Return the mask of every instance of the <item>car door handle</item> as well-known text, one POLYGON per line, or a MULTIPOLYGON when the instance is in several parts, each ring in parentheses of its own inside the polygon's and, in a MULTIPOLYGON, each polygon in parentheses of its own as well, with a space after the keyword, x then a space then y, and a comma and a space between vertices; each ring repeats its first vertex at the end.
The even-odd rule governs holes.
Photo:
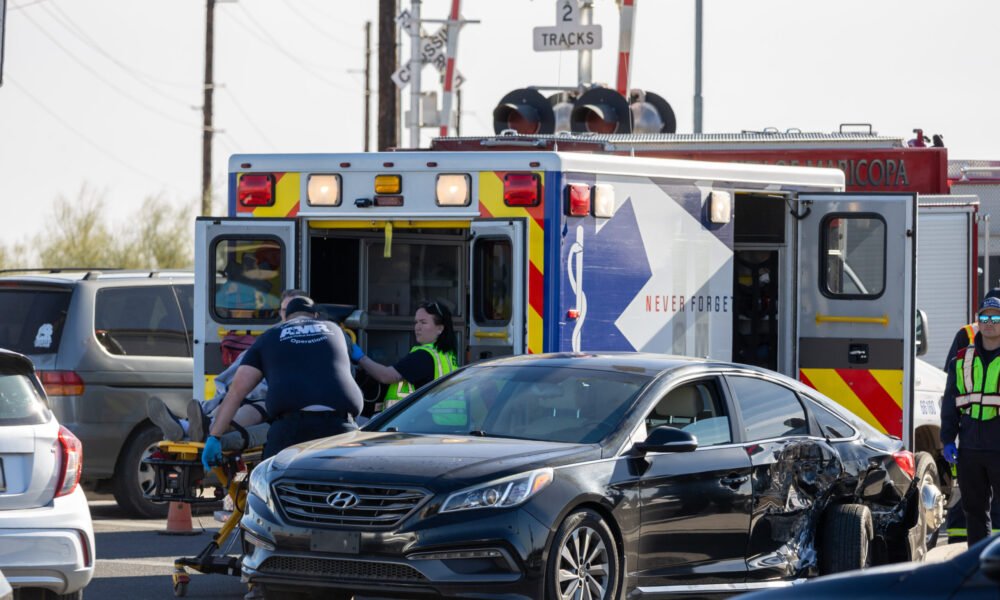
POLYGON ((720 480, 723 485, 733 488, 737 488, 749 480, 749 475, 728 475, 720 480))

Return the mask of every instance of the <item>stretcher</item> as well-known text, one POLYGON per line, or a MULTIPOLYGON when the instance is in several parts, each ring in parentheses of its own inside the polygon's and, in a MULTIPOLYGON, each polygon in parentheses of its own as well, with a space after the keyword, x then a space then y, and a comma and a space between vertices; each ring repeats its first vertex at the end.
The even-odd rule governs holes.
POLYGON ((224 464, 211 469, 215 479, 207 477, 201 462, 203 443, 187 441, 162 441, 158 446, 158 450, 142 461, 153 469, 155 486, 147 498, 155 502, 184 502, 193 505, 217 502, 227 495, 232 501, 233 509, 211 541, 196 556, 176 558, 172 577, 174 596, 185 597, 190 582, 189 569, 205 574, 217 574, 240 575, 240 557, 228 555, 238 537, 231 535, 237 528, 244 512, 247 493, 249 471, 261 461, 262 446, 239 450, 224 451, 224 464), (205 496, 203 492, 207 487, 216 487, 213 495, 205 496))

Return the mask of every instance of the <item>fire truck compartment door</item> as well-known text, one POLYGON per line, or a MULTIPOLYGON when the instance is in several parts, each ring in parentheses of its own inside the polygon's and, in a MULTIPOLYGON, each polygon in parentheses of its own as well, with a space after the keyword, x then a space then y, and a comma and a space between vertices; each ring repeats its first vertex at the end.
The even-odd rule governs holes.
POLYGON ((912 194, 803 194, 799 196, 798 261, 798 322, 797 326, 798 378, 841 404, 878 429, 904 439, 909 448, 912 417, 915 312, 915 260, 916 196, 912 194))
POLYGON ((201 400, 212 397, 215 388, 213 380, 256 335, 278 322, 281 292, 297 286, 296 265, 296 239, 297 223, 295 219, 199 217, 196 221, 195 244, 194 353, 194 395, 201 400))
MULTIPOLYGON (((469 356, 471 361, 492 357, 523 353, 525 349, 525 337, 527 313, 525 291, 526 287, 525 222, 515 219, 476 220, 471 224, 470 265, 469 356)), ((540 319, 542 315, 533 315, 540 319)))

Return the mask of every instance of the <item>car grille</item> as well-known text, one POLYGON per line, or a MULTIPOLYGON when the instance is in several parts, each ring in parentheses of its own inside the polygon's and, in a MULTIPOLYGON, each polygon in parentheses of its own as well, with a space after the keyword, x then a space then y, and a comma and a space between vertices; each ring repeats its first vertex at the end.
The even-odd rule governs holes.
POLYGON ((426 580, 421 573, 408 565, 363 561, 332 559, 275 556, 266 559, 258 570, 263 573, 293 575, 320 576, 348 579, 365 579, 401 582, 418 582, 426 580))
POLYGON ((295 481, 280 481, 273 486, 278 503, 288 519, 297 523, 309 525, 347 526, 388 528, 396 525, 413 512, 429 494, 420 489, 295 481), (345 509, 339 509, 330 505, 328 498, 340 492, 349 492, 358 498, 357 504, 345 509))

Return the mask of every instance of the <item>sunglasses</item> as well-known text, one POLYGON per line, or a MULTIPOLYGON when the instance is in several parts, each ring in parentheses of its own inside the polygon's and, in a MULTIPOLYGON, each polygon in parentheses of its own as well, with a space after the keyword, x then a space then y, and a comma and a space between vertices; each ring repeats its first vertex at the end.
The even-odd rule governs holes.
POLYGON ((1000 324, 1000 315, 981 315, 977 318, 979 322, 984 324, 989 323, 996 324, 1000 324))
POLYGON ((424 303, 423 308, 429 312, 438 316, 443 316, 442 310, 439 304, 435 301, 436 302, 424 303), (433 309, 433 311, 430 310, 433 309))

